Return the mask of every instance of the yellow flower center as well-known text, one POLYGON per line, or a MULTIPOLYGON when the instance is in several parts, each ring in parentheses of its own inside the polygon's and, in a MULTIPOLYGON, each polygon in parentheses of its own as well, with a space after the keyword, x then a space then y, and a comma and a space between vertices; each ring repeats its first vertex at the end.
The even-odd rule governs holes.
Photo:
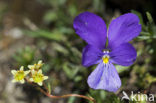
POLYGON ((35 83, 38 83, 43 81, 44 79, 44 78, 43 74, 39 73, 35 73, 33 76, 33 79, 35 83))
POLYGON ((24 71, 17 71, 17 72, 14 77, 15 79, 15 80, 19 81, 23 79, 24 79, 25 75, 24 76, 24 71))
POLYGON ((103 63, 107 64, 109 62, 109 58, 110 57, 106 56, 104 57, 103 58, 103 63))

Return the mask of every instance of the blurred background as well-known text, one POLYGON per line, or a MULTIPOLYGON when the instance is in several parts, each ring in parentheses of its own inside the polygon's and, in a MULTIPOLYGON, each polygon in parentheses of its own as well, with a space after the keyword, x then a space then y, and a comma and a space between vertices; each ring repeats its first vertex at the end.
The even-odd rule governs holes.
MULTIPOLYGON (((51 88, 52 94, 57 95, 61 95, 71 93, 75 93, 94 97, 97 101, 97 103, 125 103, 129 101, 122 101, 120 100, 123 95, 121 91, 125 91, 129 95, 131 95, 131 90, 138 94, 138 91, 142 93, 149 94, 156 94, 156 26, 154 21, 156 17, 156 7, 153 0, 0 0, 0 103, 87 103, 87 101, 83 99, 71 97, 73 98, 54 100, 56 99, 50 99, 42 94, 35 88, 28 84, 27 83, 23 85, 16 83, 12 83, 11 81, 13 77, 10 71, 13 69, 18 69, 22 64, 27 70, 27 65, 35 63, 39 60, 43 60, 44 64, 43 69, 44 74, 49 76, 49 78, 46 82, 51 88), (108 26, 113 17, 117 17, 124 13, 131 12, 135 13, 139 16, 142 27, 142 31, 139 37, 138 37, 131 42, 137 50, 138 57, 135 63, 131 67, 126 67, 116 66, 121 78, 122 82, 122 86, 116 94, 112 93, 102 90, 94 90, 90 88, 87 84, 87 77, 96 66, 86 68, 81 65, 81 61, 82 49, 86 44, 80 37, 75 34, 72 24, 73 24, 73 19, 80 13, 85 11, 89 11, 95 13, 103 18, 108 26)), ((144 100, 138 103, 146 103, 144 100)))

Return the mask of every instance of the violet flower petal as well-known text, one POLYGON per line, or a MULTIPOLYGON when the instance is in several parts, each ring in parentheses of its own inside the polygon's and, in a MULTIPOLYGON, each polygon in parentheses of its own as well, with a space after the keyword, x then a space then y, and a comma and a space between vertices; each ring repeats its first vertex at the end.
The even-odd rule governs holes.
POLYGON ((99 49, 93 46, 89 45, 88 45, 83 49, 82 58, 82 62, 83 66, 88 67, 94 64, 97 64, 100 59, 102 58, 103 54, 103 52, 99 49))
POLYGON ((111 92, 115 92, 119 89, 121 85, 121 81, 119 76, 116 70, 116 69, 112 63, 106 64, 106 65, 102 62, 99 64, 98 64, 97 68, 89 75, 88 80, 88 82, 87 80, 89 86, 94 89, 103 89, 111 92))
POLYGON ((113 20, 112 21, 109 26, 108 33, 108 48, 112 50, 113 49, 123 43, 129 42, 129 41, 138 36, 141 31, 141 25, 139 23, 139 19, 135 14, 131 13, 127 13, 127 14, 122 15, 113 20))
POLYGON ((111 61, 113 63, 118 64, 124 66, 128 66, 132 65, 135 60, 136 60, 137 54, 135 49, 132 45, 128 43, 123 43, 125 44, 122 44, 115 49, 112 50, 114 51, 111 51, 109 55, 110 55, 111 61))
POLYGON ((98 16, 92 13, 88 12, 84 12, 84 13, 79 14, 74 20, 73 26, 76 32, 76 34, 77 34, 84 40, 89 44, 101 49, 104 49, 105 47, 107 31, 106 25, 102 18, 101 18, 98 16))

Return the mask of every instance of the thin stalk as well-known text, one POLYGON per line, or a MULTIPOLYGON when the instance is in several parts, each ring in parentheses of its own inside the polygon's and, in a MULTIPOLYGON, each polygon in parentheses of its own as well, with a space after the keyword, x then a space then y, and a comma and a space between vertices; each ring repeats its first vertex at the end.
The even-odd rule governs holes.
MULTIPOLYGON (((62 95, 62 96, 55 96, 55 95, 51 95, 46 87, 45 84, 43 85, 44 89, 42 89, 41 87, 38 86, 39 91, 40 90, 40 92, 47 96, 48 97, 53 99, 68 98, 68 97, 78 97, 78 98, 83 98, 86 99, 92 102, 92 103, 96 103, 95 99, 91 97, 85 96, 84 95, 79 95, 79 94, 66 94, 66 95, 62 95), (44 89, 46 89, 44 90, 44 89), (46 91, 45 91, 46 90, 46 91)), ((29 84, 31 84, 31 85, 36 86, 35 84, 29 81, 28 79, 25 79, 29 84)))

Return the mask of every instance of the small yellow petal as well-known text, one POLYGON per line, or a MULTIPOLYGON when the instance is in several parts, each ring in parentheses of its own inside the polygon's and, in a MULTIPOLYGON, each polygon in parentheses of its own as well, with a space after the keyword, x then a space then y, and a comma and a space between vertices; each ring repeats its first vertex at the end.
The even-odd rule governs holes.
POLYGON ((38 73, 41 74, 42 74, 42 70, 39 70, 38 73))
POLYGON ((48 76, 44 76, 44 80, 48 79, 48 76))
POLYGON ((24 70, 24 66, 21 66, 20 69, 20 71, 23 71, 24 70))
POLYGON ((25 83, 25 80, 23 79, 19 81, 23 84, 25 83))
POLYGON ((17 72, 16 70, 11 70, 11 72, 14 76, 17 72))
POLYGON ((15 83, 16 82, 17 82, 14 78, 11 82, 15 83))
POLYGON ((32 82, 33 82, 33 78, 28 79, 32 82))
POLYGON ((24 74, 25 76, 30 73, 30 70, 26 71, 24 71, 24 74))
POLYGON ((40 82, 38 84, 39 86, 43 86, 41 85, 44 83, 40 82))
POLYGON ((30 69, 34 69, 34 66, 32 65, 28 65, 29 70, 30 69))
POLYGON ((39 59, 38 64, 42 64, 42 60, 40 60, 39 59))
POLYGON ((35 74, 35 70, 31 70, 31 73, 34 74, 35 74))

